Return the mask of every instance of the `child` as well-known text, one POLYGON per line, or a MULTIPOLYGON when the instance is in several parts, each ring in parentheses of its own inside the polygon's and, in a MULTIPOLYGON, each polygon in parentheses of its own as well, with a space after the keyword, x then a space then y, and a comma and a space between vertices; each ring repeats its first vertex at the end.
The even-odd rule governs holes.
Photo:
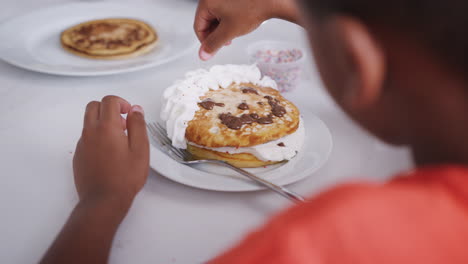
MULTIPOLYGON (((291 0, 201 0, 196 18, 195 29, 202 44, 199 57, 206 60, 213 56, 220 47, 234 38, 251 31, 265 19, 278 17, 301 23, 307 30, 321 75, 328 90, 340 106, 357 122, 383 140, 396 145, 406 145, 410 147, 419 169, 400 175, 386 184, 349 184, 337 187, 318 196, 310 202, 290 209, 271 220, 268 224, 246 238, 242 243, 212 262, 219 263, 468 263, 468 169, 464 167, 468 160, 468 142, 465 138, 468 128, 468 81, 465 77, 468 66, 467 52, 468 38, 465 29, 468 24, 465 13, 468 4, 464 1, 406 0, 383 1, 367 0, 301 0, 297 9, 291 0)), ((112 238, 118 225, 124 217, 135 195, 144 183, 148 166, 148 144, 145 139, 143 115, 140 106, 132 107, 120 98, 112 97, 90 104, 86 114, 83 136, 78 145, 75 160, 75 175, 80 201, 64 229, 44 259, 44 263, 93 263, 106 261, 112 238), (128 139, 123 132, 119 112, 128 112, 128 139)))

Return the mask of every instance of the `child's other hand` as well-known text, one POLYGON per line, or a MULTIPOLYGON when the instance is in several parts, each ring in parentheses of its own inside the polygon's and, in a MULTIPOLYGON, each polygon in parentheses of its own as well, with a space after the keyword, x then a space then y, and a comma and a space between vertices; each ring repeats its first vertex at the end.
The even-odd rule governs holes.
POLYGON ((229 44, 236 37, 247 34, 255 29, 264 21, 274 16, 274 7, 281 1, 292 1, 290 0, 237 0, 233 1, 221 0, 200 0, 196 14, 195 19, 194 27, 196 34, 202 45, 200 49, 199 55, 202 60, 208 60, 224 45, 229 44))
POLYGON ((146 182, 149 166, 149 144, 147 136, 143 110, 140 106, 132 106, 122 98, 114 96, 106 96, 99 102, 91 102, 87 105, 82 135, 77 145, 73 163, 76 188, 81 201, 99 199, 112 200, 129 209, 134 198, 146 182), (127 120, 121 118, 121 114, 128 113, 127 120), (125 133, 126 128, 128 132, 128 137, 125 133))

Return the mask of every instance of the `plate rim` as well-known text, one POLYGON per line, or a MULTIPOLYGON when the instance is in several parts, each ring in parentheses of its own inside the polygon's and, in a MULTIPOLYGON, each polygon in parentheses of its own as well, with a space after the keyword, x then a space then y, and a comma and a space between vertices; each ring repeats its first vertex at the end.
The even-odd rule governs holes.
MULTIPOLYGON (((254 183, 247 185, 241 188, 224 188, 209 186, 201 184, 194 184, 187 181, 180 180, 179 177, 172 177, 164 172, 157 168, 158 167, 155 163, 152 158, 155 152, 158 152, 158 154, 163 155, 172 160, 169 156, 154 146, 150 142, 150 168, 158 174, 176 183, 194 188, 203 190, 223 192, 248 192, 261 191, 266 189, 265 187, 258 185, 254 183)), ((305 179, 312 176, 316 172, 324 166, 328 161, 334 148, 334 142, 332 134, 329 128, 323 120, 316 115, 311 111, 301 111, 301 116, 304 116, 304 113, 311 118, 315 118, 325 130, 327 135, 327 139, 329 142, 329 146, 326 152, 322 161, 311 171, 307 174, 302 175, 296 178, 293 177, 292 180, 287 181, 287 179, 285 183, 279 183, 274 180, 272 182, 281 186, 287 186, 296 183, 305 179)), ((199 172, 209 174, 208 172, 204 172, 183 164, 175 163, 179 166, 187 166, 191 170, 195 170, 199 172)), ((307 137, 307 131, 306 134, 307 137)))

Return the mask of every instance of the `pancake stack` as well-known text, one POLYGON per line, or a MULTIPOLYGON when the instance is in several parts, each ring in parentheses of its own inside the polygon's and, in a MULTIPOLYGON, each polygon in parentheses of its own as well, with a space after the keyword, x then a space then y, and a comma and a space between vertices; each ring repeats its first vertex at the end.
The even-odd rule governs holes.
POLYGON ((175 146, 185 148, 197 158, 223 160, 239 167, 259 167, 273 164, 293 158, 301 148, 304 140, 304 130, 299 111, 295 105, 284 98, 276 89, 276 83, 267 77, 262 78, 256 66, 242 65, 226 65, 214 67, 208 71, 202 70, 195 72, 189 73, 186 80, 179 82, 165 91, 162 117, 166 122, 169 135, 172 139, 175 146))

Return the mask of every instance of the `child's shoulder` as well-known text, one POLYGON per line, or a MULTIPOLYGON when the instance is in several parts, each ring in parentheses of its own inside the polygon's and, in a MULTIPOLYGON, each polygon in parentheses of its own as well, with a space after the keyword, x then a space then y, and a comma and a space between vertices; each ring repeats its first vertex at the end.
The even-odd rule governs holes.
POLYGON ((408 218, 413 213, 415 218, 422 216, 426 213, 431 214, 436 210, 459 210, 461 205, 468 209, 468 169, 463 167, 443 166, 415 170, 397 175, 391 181, 384 183, 367 183, 363 182, 343 184, 333 188, 313 198, 309 202, 286 211, 278 217, 292 222, 301 221, 310 221, 310 219, 323 219, 327 221, 333 221, 343 218, 366 222, 377 220, 408 218))
MULTIPOLYGON (((463 197, 468 189, 468 170, 464 168, 444 167, 423 169, 399 175, 388 183, 354 183, 344 184, 331 189, 313 198, 308 202, 291 208, 275 217, 264 227, 248 236, 240 245, 229 252, 217 263, 232 263, 223 260, 232 258, 244 263, 258 263, 266 258, 272 263, 321 263, 325 259, 330 263, 384 263, 434 263, 433 259, 444 259, 448 263, 467 263, 452 261, 457 252, 467 252, 459 245, 466 245, 463 238, 468 237, 468 216, 465 203, 468 199, 454 199, 454 197, 463 197), (447 250, 440 250, 440 245, 448 246, 447 250), (414 254, 408 254, 408 250, 412 250, 414 254)), ((464 260, 468 259, 468 253, 464 254, 460 258, 464 260)))

